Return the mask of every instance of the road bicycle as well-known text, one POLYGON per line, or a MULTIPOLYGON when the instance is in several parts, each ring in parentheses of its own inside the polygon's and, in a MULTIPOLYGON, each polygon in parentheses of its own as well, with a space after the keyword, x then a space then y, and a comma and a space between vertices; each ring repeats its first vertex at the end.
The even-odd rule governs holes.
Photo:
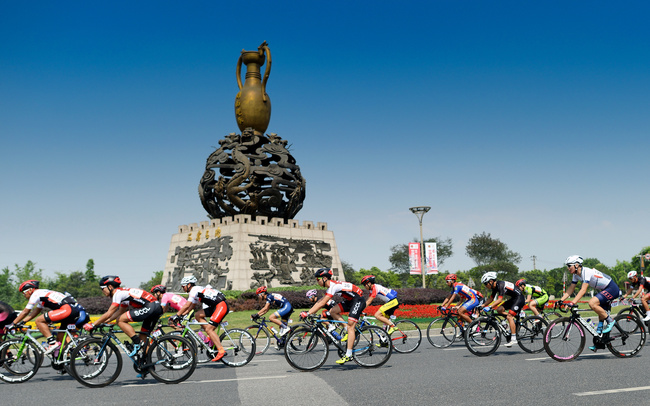
MULTIPOLYGON (((511 339, 510 325, 506 317, 498 313, 492 309, 484 316, 477 318, 469 324, 465 330, 464 337, 466 346, 471 353, 478 356, 487 356, 493 354, 498 348, 503 337, 508 343, 511 339)), ((548 323, 541 316, 530 316, 523 319, 519 317, 515 320, 517 343, 520 348, 526 352, 533 353, 541 352, 543 349, 544 332, 548 323)))
MULTIPOLYGON (((329 344, 331 344, 338 350, 339 356, 343 356, 347 350, 347 342, 338 340, 327 328, 324 323, 345 323, 344 321, 320 319, 318 315, 311 315, 304 319, 305 323, 294 327, 293 331, 288 335, 284 350, 286 359, 293 368, 302 371, 312 371, 321 367, 327 359, 329 352, 329 344)), ((355 339, 352 356, 353 360, 362 367, 375 368, 383 365, 387 362, 391 355, 393 347, 390 343, 388 333, 379 327, 370 325, 360 328, 356 325, 355 330, 355 339)))
POLYGON ((80 383, 89 387, 104 387, 114 382, 121 372, 123 362, 120 349, 132 360, 134 369, 143 380, 150 373, 157 381, 165 383, 179 383, 190 377, 194 371, 197 363, 197 357, 190 340, 179 335, 163 334, 156 337, 149 337, 143 342, 144 348, 132 356, 133 347, 130 342, 121 342, 115 332, 116 324, 102 324, 95 327, 90 337, 80 342, 73 350, 71 356, 71 375, 80 383))
MULTIPOLYGON (((288 324, 287 324, 291 330, 281 337, 274 327, 269 327, 265 317, 258 317, 253 319, 255 324, 248 326, 245 330, 251 334, 255 341, 256 347, 255 355, 260 355, 265 353, 268 349, 273 339, 275 340, 277 350, 284 349, 285 339, 291 331, 292 327, 288 324)), ((291 319, 287 322, 290 323, 291 319)))
POLYGON ((0 380, 10 383, 19 383, 26 382, 34 376, 42 365, 45 358, 50 359, 52 368, 62 373, 70 371, 70 352, 84 336, 79 336, 76 325, 72 324, 65 329, 52 329, 52 334, 64 333, 63 343, 60 348, 46 355, 45 349, 39 342, 43 337, 39 330, 22 325, 14 326, 13 333, 0 344, 0 380))
MULTIPOLYGON (((576 305, 570 308, 570 316, 557 319, 550 323, 544 336, 544 347, 548 355, 553 359, 560 362, 570 361, 576 359, 584 349, 586 338, 585 330, 593 336, 594 351, 607 348, 615 356, 623 358, 634 356, 642 349, 646 339, 646 332, 641 321, 632 313, 623 313, 614 317, 615 324, 610 332, 603 334, 597 332, 595 326, 581 316, 580 313, 589 309, 579 310, 576 305)), ((566 305, 562 305, 559 310, 566 312, 566 305)))
MULTIPOLYGON (((390 318, 396 328, 390 335, 390 340, 393 346, 393 349, 399 353, 410 353, 416 350, 420 345, 422 338, 422 334, 418 325, 411 320, 403 319, 395 321, 396 317, 392 314, 390 318)), ((368 325, 375 325, 376 318, 372 316, 368 316, 364 314, 359 322, 361 328, 368 325)), ((382 328, 388 332, 389 327, 385 324, 382 328)))
POLYGON ((457 310, 453 309, 448 309, 441 311, 442 316, 434 319, 430 322, 427 328, 427 338, 431 345, 437 348, 446 348, 453 344, 457 339, 461 339, 464 335, 464 320, 462 323, 459 318, 457 310))
MULTIPOLYGON (((246 330, 235 328, 227 328, 228 322, 222 321, 215 330, 226 352, 220 361, 225 364, 232 367, 238 367, 243 366, 249 363, 255 355, 256 347, 256 343, 254 337, 246 330)), ((217 348, 200 326, 209 324, 196 321, 191 321, 194 313, 190 313, 184 317, 182 321, 177 325, 171 326, 175 330, 168 334, 180 335, 190 340, 197 354, 197 363, 203 363, 211 362, 218 352, 217 348)), ((160 323, 157 328, 164 333, 164 327, 160 323)))
POLYGON ((622 299, 624 300, 616 301, 612 301, 612 307, 621 306, 627 306, 620 310, 616 315, 627 314, 633 314, 638 317, 645 329, 647 334, 650 325, 650 321, 645 322, 642 320, 646 317, 645 309, 640 299, 622 299))

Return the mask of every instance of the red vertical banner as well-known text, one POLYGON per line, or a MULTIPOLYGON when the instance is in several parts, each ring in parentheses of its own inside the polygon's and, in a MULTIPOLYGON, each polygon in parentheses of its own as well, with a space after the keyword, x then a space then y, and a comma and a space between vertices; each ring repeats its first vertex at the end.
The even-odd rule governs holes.
POLYGON ((409 243, 409 254, 410 274, 415 274, 420 275, 422 272, 421 262, 420 243, 409 243))
POLYGON ((437 243, 425 243, 425 266, 426 274, 438 274, 437 255, 437 243))

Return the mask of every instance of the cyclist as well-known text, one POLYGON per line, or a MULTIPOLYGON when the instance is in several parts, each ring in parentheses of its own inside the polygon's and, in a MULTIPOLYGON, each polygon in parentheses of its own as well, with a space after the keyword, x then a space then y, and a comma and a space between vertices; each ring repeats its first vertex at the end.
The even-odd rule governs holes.
POLYGON ((163 309, 163 312, 167 312, 172 310, 179 311, 188 301, 183 297, 177 294, 172 293, 167 291, 166 286, 162 285, 156 285, 151 288, 151 292, 156 298, 160 303, 163 309))
POLYGON ((453 289, 450 294, 441 305, 441 310, 445 311, 447 306, 450 306, 457 298, 464 297, 465 301, 460 306, 458 310, 458 316, 468 323, 471 323, 472 319, 470 315, 472 312, 481 302, 482 295, 477 291, 462 283, 457 281, 457 274, 450 274, 445 277, 446 284, 453 289))
POLYGON ((518 317, 520 312, 523 307, 525 302, 525 298, 521 291, 512 282, 504 281, 497 281, 497 272, 486 272, 482 277, 481 281, 487 288, 492 290, 491 296, 485 304, 484 311, 489 312, 491 308, 495 308, 499 314, 506 316, 508 322, 510 327, 511 335, 510 341, 508 341, 504 344, 507 348, 517 343, 515 317, 518 317))
POLYGON ((48 326, 51 323, 60 323, 60 329, 63 330, 70 324, 75 324, 80 320, 82 323, 86 321, 88 316, 83 308, 76 301, 71 295, 51 290, 39 288, 40 284, 39 280, 28 280, 19 285, 19 290, 28 300, 26 307, 14 320, 15 324, 27 322, 33 319, 38 329, 47 340, 47 347, 44 354, 49 354, 61 346, 64 332, 57 334, 58 337, 53 336, 48 326), (45 307, 50 311, 37 317, 36 317, 45 307))
POLYGON ((361 283, 366 289, 370 291, 369 297, 366 301, 366 307, 369 307, 375 297, 384 302, 384 303, 373 316, 384 324, 389 326, 387 334, 392 334, 395 330, 395 324, 388 318, 393 315, 395 311, 400 305, 397 298, 397 293, 395 290, 387 288, 379 284, 375 283, 376 279, 374 275, 367 275, 362 278, 361 283))
MULTIPOLYGON (((561 303, 568 298, 574 291, 578 281, 583 281, 582 285, 579 291, 568 305, 575 306, 587 291, 590 286, 599 292, 589 300, 589 307, 596 312, 599 318, 597 329, 598 334, 610 332, 616 322, 609 316, 608 312, 611 308, 611 301, 619 297, 621 293, 617 284, 607 275, 593 268, 583 267, 583 258, 578 255, 572 255, 567 258, 565 263, 569 271, 573 276, 570 286, 560 300, 561 303), (607 321, 607 326, 603 329, 604 321, 607 321)), ((589 349, 596 351, 595 345, 589 349)))
POLYGON ((341 312, 349 312, 347 323, 347 347, 346 354, 340 359, 335 362, 338 364, 343 364, 352 360, 352 350, 356 336, 355 335, 355 326, 359 319, 366 305, 363 299, 363 291, 358 287, 351 283, 331 280, 333 274, 331 269, 325 268, 320 268, 314 275, 319 285, 327 288, 325 296, 316 303, 306 312, 301 312, 301 317, 305 318, 309 315, 314 314, 323 307, 335 294, 339 295, 344 299, 341 303, 331 308, 330 315, 337 320, 344 321, 341 312))
POLYGON ((14 320, 16 319, 17 315, 15 311, 12 306, 7 303, 0 301, 0 334, 5 334, 5 327, 12 325, 14 320))
POLYGON ((532 285, 527 285, 526 280, 524 279, 519 279, 515 284, 519 289, 526 297, 526 302, 531 310, 536 316, 540 316, 540 310, 538 308, 544 310, 544 305, 548 302, 549 298, 547 291, 542 288, 538 286, 532 285))
POLYGON ((212 360, 215 362, 221 360, 225 354, 225 350, 216 331, 216 329, 228 313, 229 308, 224 295, 221 291, 210 287, 196 286, 197 280, 195 276, 188 276, 181 279, 181 286, 184 292, 188 293, 188 301, 170 320, 175 321, 179 321, 181 317, 187 314, 201 303, 204 307, 194 312, 194 316, 197 321, 201 323, 206 323, 206 318, 209 318, 206 324, 202 324, 203 329, 217 347, 218 352, 212 360))
POLYGON ((102 315, 93 323, 86 323, 83 328, 89 332, 94 328, 95 324, 100 324, 114 320, 123 332, 132 339, 133 347, 131 351, 128 355, 131 357, 135 356, 145 345, 141 342, 147 339, 147 333, 153 330, 158 320, 163 313, 162 306, 155 296, 144 290, 137 288, 125 288, 121 287, 122 282, 119 276, 112 275, 108 275, 100 278, 99 285, 104 295, 111 298, 111 304, 106 312, 102 315), (136 334, 135 330, 131 325, 132 322, 142 322, 141 330, 141 334, 136 334))
MULTIPOLYGON (((334 299, 330 299, 322 308, 323 310, 321 315, 321 319, 333 320, 333 318, 330 314, 330 310, 337 304, 334 299)), ((324 322, 324 324, 328 329, 334 336, 336 338, 340 340, 341 336, 335 331, 336 327, 335 323, 324 322)), ((308 291, 307 290, 306 295, 311 303, 315 303, 318 301, 316 289, 312 289, 308 291)))
POLYGON ((650 293, 642 293, 645 292, 650 292, 650 282, 646 277, 642 276, 638 276, 636 271, 631 271, 626 275, 630 281, 630 285, 626 293, 623 297, 627 297, 631 293, 633 289, 637 289, 636 293, 632 297, 632 299, 641 296, 641 301, 646 311, 646 315, 643 319, 644 323, 645 322, 650 320, 650 306, 648 305, 648 301, 650 298, 650 293))
POLYGON ((253 320, 257 319, 267 313, 271 305, 275 305, 280 308, 270 316, 269 320, 280 327, 280 336, 284 336, 290 330, 288 326, 288 320, 293 311, 293 307, 285 297, 277 293, 269 293, 266 286, 261 286, 256 291, 256 296, 266 303, 263 308, 258 312, 251 316, 253 320))

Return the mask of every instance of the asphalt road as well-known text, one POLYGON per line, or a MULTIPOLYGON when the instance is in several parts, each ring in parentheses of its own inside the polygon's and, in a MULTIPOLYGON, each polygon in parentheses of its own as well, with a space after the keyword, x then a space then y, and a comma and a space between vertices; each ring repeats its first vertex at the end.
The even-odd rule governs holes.
POLYGON ((58 375, 49 367, 42 367, 33 379, 23 384, 0 383, 0 397, 2 404, 15 406, 44 404, 55 405, 108 405, 123 404, 202 405, 209 404, 232 405, 427 405, 434 404, 473 405, 506 405, 529 404, 574 405, 649 404, 650 388, 645 369, 650 356, 650 348, 644 348, 635 358, 618 359, 605 350, 593 353, 587 349, 577 361, 562 363, 553 361, 543 353, 529 355, 516 346, 510 349, 501 346, 494 355, 476 358, 460 343, 446 349, 435 349, 424 338, 420 348, 412 354, 394 354, 385 366, 375 369, 365 369, 352 363, 341 366, 334 363, 338 356, 332 351, 324 367, 314 372, 300 372, 291 368, 280 352, 273 349, 243 367, 232 368, 220 363, 199 365, 189 380, 177 385, 160 384, 151 377, 140 381, 126 359, 119 379, 107 388, 92 389, 84 387, 67 375, 58 375))

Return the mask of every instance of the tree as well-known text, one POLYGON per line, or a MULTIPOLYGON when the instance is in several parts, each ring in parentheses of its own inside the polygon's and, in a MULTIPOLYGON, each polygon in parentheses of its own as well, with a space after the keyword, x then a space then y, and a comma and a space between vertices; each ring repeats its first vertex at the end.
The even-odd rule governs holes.
POLYGON ((343 273, 346 281, 351 281, 354 277, 355 272, 356 272, 353 268, 352 264, 348 263, 350 262, 343 261, 342 262, 343 273))
POLYGON ((521 261, 521 255, 508 249, 507 245, 499 240, 491 237, 490 233, 483 232, 481 235, 475 234, 469 241, 466 247, 466 254, 479 266, 500 262, 516 264, 521 261))
POLYGON ((27 280, 42 280, 42 269, 36 270, 35 265, 32 261, 28 260, 25 266, 21 267, 17 264, 15 264, 15 269, 13 272, 7 267, 2 270, 2 274, 0 274, 0 298, 8 303, 16 309, 22 309, 26 305, 27 301, 24 297, 18 290, 21 283, 27 280))
POLYGON ((85 279, 88 282, 98 282, 98 279, 94 271, 94 260, 90 258, 87 262, 86 266, 85 279))
MULTIPOLYGON (((389 260, 391 264, 391 270, 397 273, 404 273, 408 274, 410 271, 410 266, 408 252, 408 244, 401 244, 390 247, 391 254, 389 260)), ((424 242, 435 242, 437 245, 437 250, 438 264, 442 265, 445 260, 453 255, 452 244, 451 238, 443 239, 439 237, 424 240, 424 242)), ((417 239, 412 240, 417 242, 417 239)))
POLYGON ((161 284, 164 271, 162 270, 155 272, 153 277, 147 282, 141 283, 139 287, 144 290, 149 291, 153 286, 161 284))

